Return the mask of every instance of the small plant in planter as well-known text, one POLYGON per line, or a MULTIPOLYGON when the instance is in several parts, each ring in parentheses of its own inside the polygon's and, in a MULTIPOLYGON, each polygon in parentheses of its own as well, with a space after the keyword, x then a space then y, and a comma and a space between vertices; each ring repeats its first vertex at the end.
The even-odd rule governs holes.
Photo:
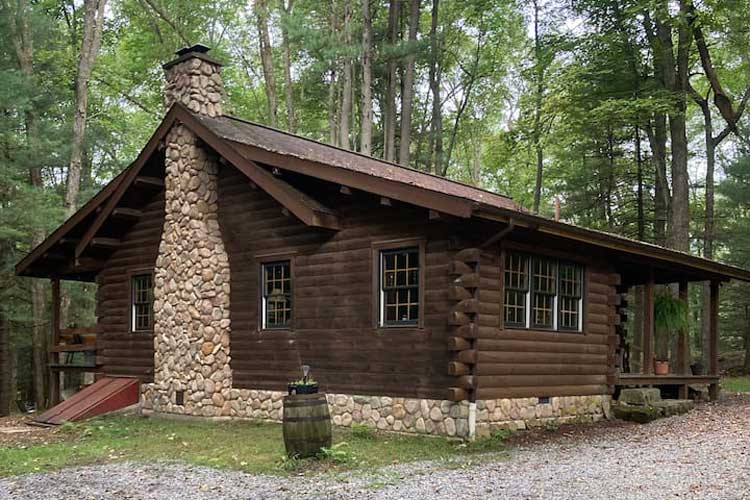
POLYGON ((656 341, 656 351, 654 371, 656 375, 665 375, 669 373, 669 354, 670 346, 675 335, 680 331, 688 329, 688 315, 687 304, 679 298, 674 296, 671 289, 667 288, 664 293, 660 294, 655 298, 654 307, 654 322, 656 341))
POLYGON ((319 384, 309 375, 310 367, 307 365, 302 365, 303 377, 295 381, 290 382, 288 385, 288 395, 299 394, 315 394, 319 392, 319 384))

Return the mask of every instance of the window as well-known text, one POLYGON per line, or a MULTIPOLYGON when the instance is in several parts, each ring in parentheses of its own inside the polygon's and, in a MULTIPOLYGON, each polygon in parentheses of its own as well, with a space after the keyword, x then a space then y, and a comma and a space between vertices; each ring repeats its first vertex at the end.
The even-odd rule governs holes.
POLYGON ((532 325, 536 328, 554 328, 554 315, 556 288, 556 262, 550 259, 534 258, 532 261, 532 325))
POLYGON ((262 329, 276 329, 287 328, 291 325, 292 313, 292 285, 290 260, 266 263, 262 264, 262 329))
POLYGON ((418 247, 411 247, 398 249, 380 250, 380 269, 380 326, 398 326, 415 325, 419 324, 420 304, 420 251, 418 247))
POLYGON ((527 323, 526 318, 526 302, 528 291, 528 257, 524 255, 519 254, 507 253, 505 261, 505 288, 504 321, 507 326, 525 327, 527 323))
POLYGON ((582 275, 582 267, 575 265, 561 262, 559 274, 560 283, 559 288, 559 329, 564 330, 579 330, 581 326, 581 320, 582 286, 583 282, 582 275))
POLYGON ((153 278, 151 274, 141 274, 132 276, 131 281, 131 301, 132 305, 131 320, 131 327, 132 331, 152 331, 154 322, 153 305, 153 278))
POLYGON ((505 257, 504 282, 504 324, 509 327, 578 331, 582 331, 583 275, 583 266, 550 258, 536 257, 510 251, 505 257))

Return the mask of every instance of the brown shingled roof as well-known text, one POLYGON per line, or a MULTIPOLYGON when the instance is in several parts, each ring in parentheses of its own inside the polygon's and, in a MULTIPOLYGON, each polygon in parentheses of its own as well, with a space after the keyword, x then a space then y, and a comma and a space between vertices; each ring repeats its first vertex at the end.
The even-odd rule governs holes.
POLYGON ((270 152, 299 159, 321 163, 355 172, 393 181, 495 207, 524 212, 525 208, 510 197, 400 165, 309 139, 263 125, 250 122, 229 116, 213 118, 195 115, 195 117, 220 137, 226 140, 263 149, 270 152))

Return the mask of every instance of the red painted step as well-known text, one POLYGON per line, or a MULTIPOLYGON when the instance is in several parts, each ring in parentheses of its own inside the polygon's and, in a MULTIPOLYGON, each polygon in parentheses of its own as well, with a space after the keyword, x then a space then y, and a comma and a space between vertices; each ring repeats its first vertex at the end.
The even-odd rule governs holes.
POLYGON ((123 408, 137 403, 139 399, 139 380, 135 378, 111 377, 104 377, 93 384, 76 393, 71 397, 46 411, 35 419, 34 423, 49 425, 58 425, 65 422, 81 420, 123 408))

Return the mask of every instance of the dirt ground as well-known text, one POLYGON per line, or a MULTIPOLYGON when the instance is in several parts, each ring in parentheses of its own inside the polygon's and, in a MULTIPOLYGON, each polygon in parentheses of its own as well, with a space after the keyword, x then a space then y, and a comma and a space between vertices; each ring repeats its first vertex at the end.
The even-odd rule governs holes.
POLYGON ((27 424, 33 419, 33 415, 24 415, 18 414, 0 418, 0 447, 26 447, 34 445, 51 443, 61 441, 65 439, 65 435, 61 433, 59 427, 40 427, 27 424))

